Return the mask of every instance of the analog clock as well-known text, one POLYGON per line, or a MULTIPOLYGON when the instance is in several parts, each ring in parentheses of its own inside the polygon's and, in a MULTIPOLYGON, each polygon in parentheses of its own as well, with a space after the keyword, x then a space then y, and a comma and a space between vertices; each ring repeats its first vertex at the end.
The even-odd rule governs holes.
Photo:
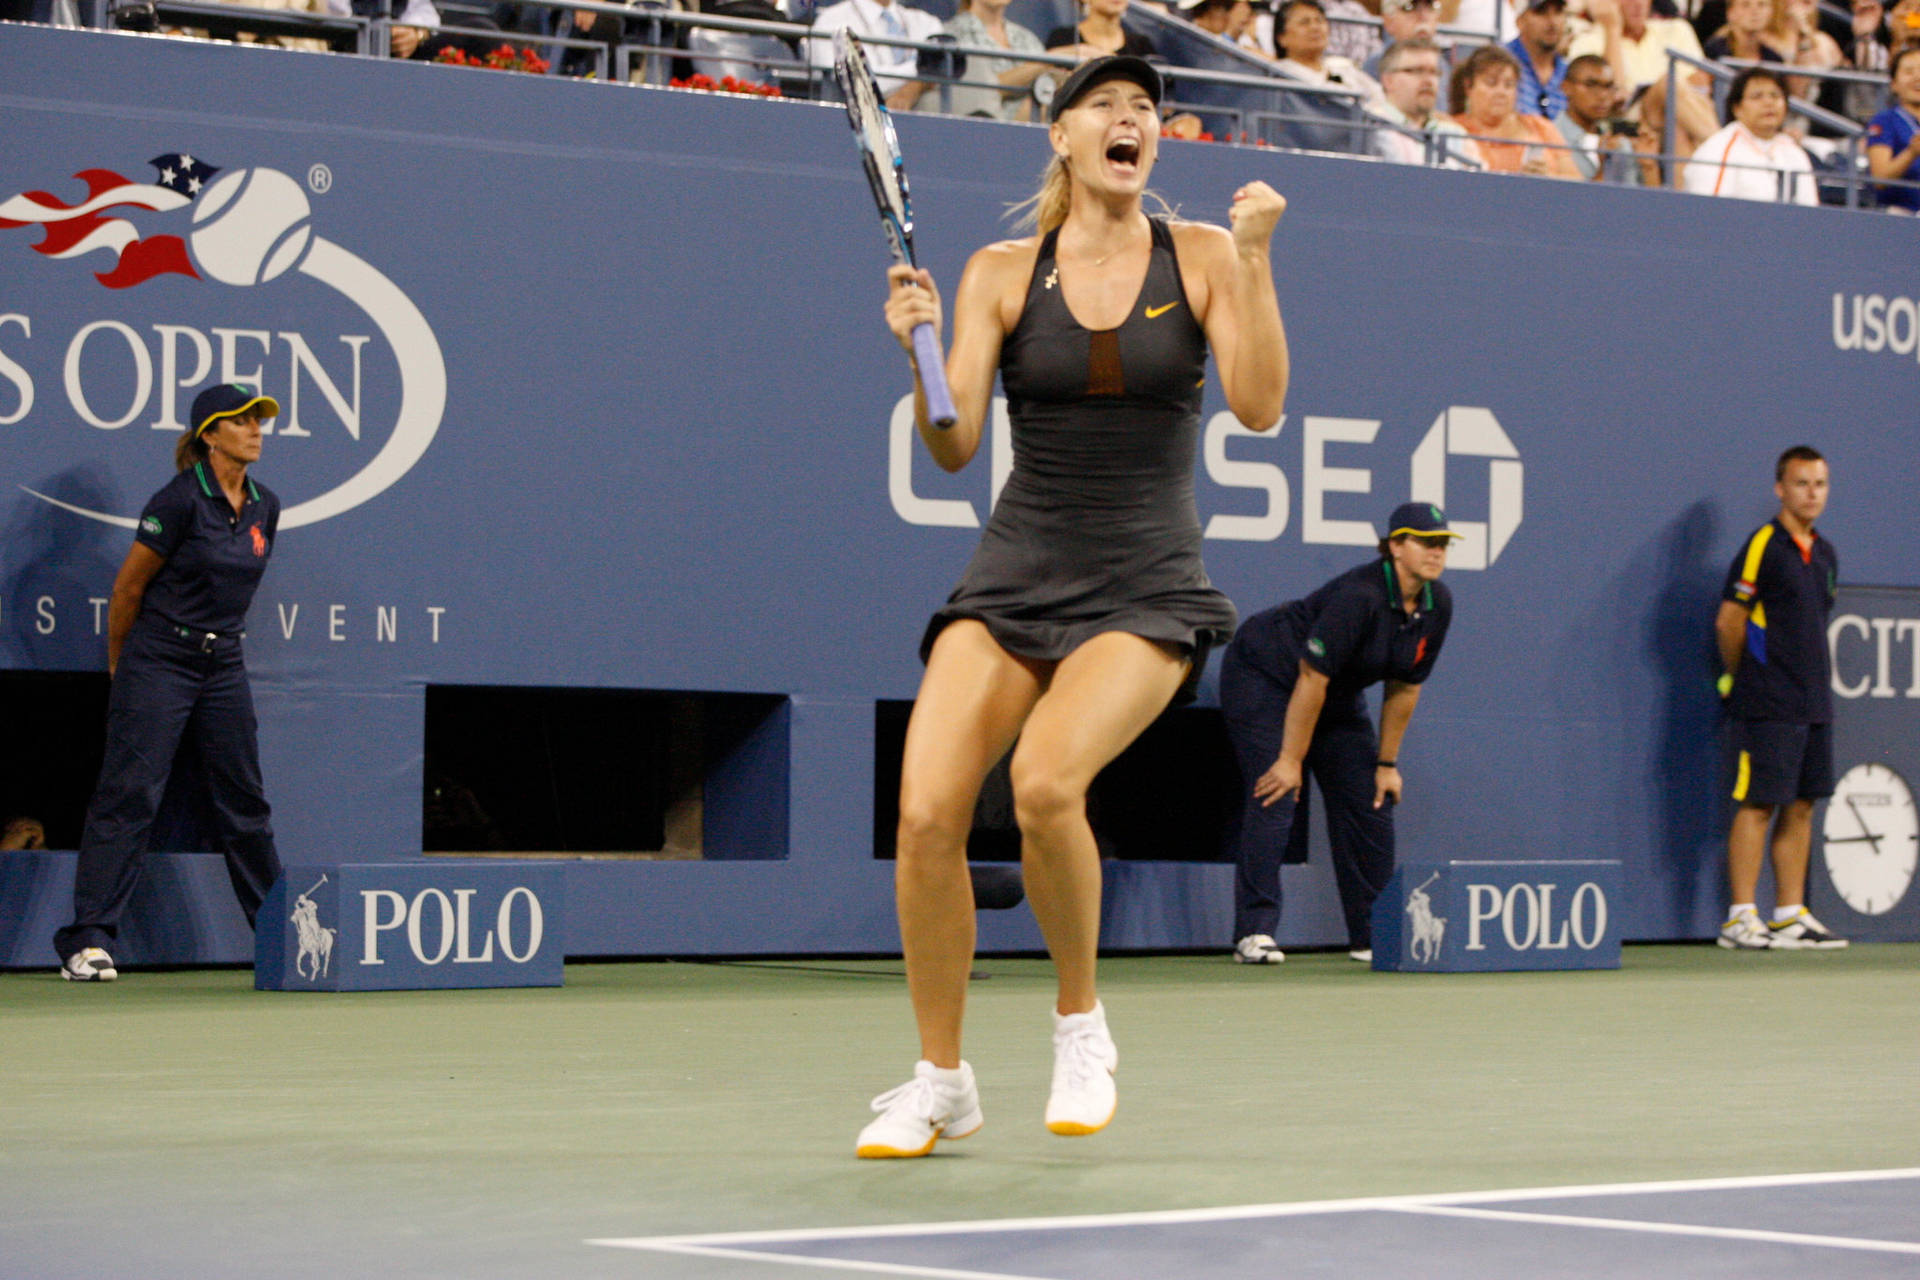
POLYGON ((1823 827, 1824 860, 1835 890, 1854 911, 1871 916, 1887 913, 1907 895, 1920 863, 1920 818, 1911 789, 1900 775, 1883 764, 1860 764, 1848 770, 1840 780, 1826 810, 1823 827))

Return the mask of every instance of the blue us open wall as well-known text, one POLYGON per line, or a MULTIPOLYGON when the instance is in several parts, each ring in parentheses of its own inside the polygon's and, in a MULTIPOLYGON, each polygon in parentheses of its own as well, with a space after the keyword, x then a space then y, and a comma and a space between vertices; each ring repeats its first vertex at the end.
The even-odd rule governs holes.
MULTIPOLYGON (((264 762, 284 852, 304 864, 419 856, 424 689, 430 685, 543 685, 775 695, 786 700, 714 818, 748 834, 756 860, 567 863, 570 949, 578 955, 892 950, 890 865, 872 858, 875 701, 912 698, 920 627, 965 565, 1008 455, 1001 441, 955 477, 911 449, 898 415, 906 370, 879 321, 883 253, 842 119, 835 109, 120 35, 0 26, 8 146, 0 154, 0 198, 38 189, 75 203, 87 168, 152 183, 161 154, 286 175, 310 212, 277 228, 293 267, 259 285, 214 279, 221 232, 194 208, 126 212, 142 237, 182 236, 203 269, 116 290, 95 282, 112 257, 43 258, 29 227, 0 230, 0 667, 99 671, 104 649, 91 600, 106 597, 129 532, 67 508, 130 517, 162 479, 191 383, 229 373, 291 400, 257 474, 307 515, 284 529, 250 623, 264 762), (422 428, 433 372, 396 293, 418 312, 445 377, 444 411, 422 428)), ((1285 423, 1267 438, 1211 427, 1197 485, 1211 574, 1247 613, 1301 593, 1366 555, 1373 522, 1408 495, 1438 499, 1480 532, 1451 569, 1458 618, 1404 750, 1403 847, 1426 858, 1621 858, 1626 938, 1702 936, 1718 922, 1721 823, 1709 625, 1720 576, 1740 537, 1770 514, 1770 462, 1785 444, 1817 442, 1836 467, 1830 532, 1851 581, 1910 581, 1902 522, 1916 484, 1915 225, 1905 220, 1384 166, 1355 160, 1169 142, 1154 183, 1187 216, 1220 221, 1238 184, 1264 178, 1291 199, 1273 255, 1295 361, 1285 423)), ((1048 153, 1039 129, 913 117, 900 122, 918 196, 921 256, 951 294, 968 251, 999 234, 1048 153)), ((1230 881, 1223 865, 1127 862, 1110 867, 1105 942, 1117 948, 1225 943, 1230 881)), ((1324 866, 1291 878, 1286 943, 1343 942, 1324 866)), ((1024 911, 984 918, 986 948, 1038 947, 1024 911)))

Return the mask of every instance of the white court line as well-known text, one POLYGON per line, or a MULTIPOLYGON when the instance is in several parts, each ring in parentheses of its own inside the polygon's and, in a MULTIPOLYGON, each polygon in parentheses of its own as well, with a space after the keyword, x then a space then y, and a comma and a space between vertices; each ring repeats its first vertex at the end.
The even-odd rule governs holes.
POLYGON ((1920 1255, 1920 1243, 1910 1243, 1751 1229, 1541 1213, 1518 1212, 1439 1205, 1401 1205, 1391 1211, 1419 1215, 1432 1215, 1513 1222, 1606 1229, 1638 1233, 1707 1237, 1758 1242, 1920 1255))
POLYGON ((691 1246, 719 1246, 995 1232, 1086 1229, 1111 1226, 1172 1225, 1247 1219, 1463 1205, 1506 1201, 1748 1189, 1910 1179, 1920 1179, 1920 1167, 1877 1170, 1752 1176, 1360 1198, 1092 1215, 998 1219, 646 1237, 590 1239, 585 1243, 603 1246, 680 1252, 691 1246))
MULTIPOLYGON (((895 1276, 912 1277, 918 1280, 1049 1280, 1041 1277, 1028 1277, 1005 1272, 984 1272, 900 1263, 884 1263, 802 1255, 781 1254, 768 1251, 694 1245, 653 1246, 656 1251, 681 1255, 748 1260, 761 1263, 779 1263, 838 1270, 850 1270, 895 1276)), ((590 1241, 589 1243, 621 1245, 620 1241, 590 1241)))

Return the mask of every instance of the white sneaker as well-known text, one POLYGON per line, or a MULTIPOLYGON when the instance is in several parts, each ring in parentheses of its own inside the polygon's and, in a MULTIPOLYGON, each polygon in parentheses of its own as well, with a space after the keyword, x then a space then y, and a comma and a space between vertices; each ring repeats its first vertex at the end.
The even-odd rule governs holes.
POLYGON ((1262 934, 1244 936, 1237 942, 1233 955, 1235 962, 1243 964, 1279 964, 1285 961, 1285 955, 1277 946, 1273 937, 1262 934))
POLYGON ((1771 932, 1754 909, 1749 908, 1730 917, 1722 926, 1716 941, 1719 947, 1731 949, 1769 949, 1775 944, 1771 932))
POLYGON ((1373 952, 1371 948, 1353 949, 1347 953, 1350 959, 1362 963, 1371 964, 1373 959, 1373 952))
POLYGON ((964 1060, 956 1069, 941 1069, 925 1059, 916 1063, 914 1079, 874 1098, 870 1107, 881 1115, 860 1131, 855 1154, 861 1158, 910 1158, 928 1155, 938 1138, 957 1139, 972 1135, 984 1122, 972 1068, 964 1060))
POLYGON ((1785 921, 1774 921, 1769 926, 1771 947, 1783 949, 1838 949, 1848 947, 1848 941, 1831 933, 1803 906, 1795 916, 1785 921))
POLYGON ((100 947, 90 947, 66 958, 60 971, 63 980, 91 982, 110 982, 117 979, 117 971, 110 954, 100 947))
POLYGON ((1097 1002, 1092 1012, 1070 1015, 1054 1014, 1055 1065, 1050 1096, 1045 1115, 1046 1128, 1060 1136, 1083 1136, 1098 1132, 1110 1122, 1117 1108, 1117 1090, 1113 1078, 1119 1054, 1107 1029, 1103 1005, 1097 1002))

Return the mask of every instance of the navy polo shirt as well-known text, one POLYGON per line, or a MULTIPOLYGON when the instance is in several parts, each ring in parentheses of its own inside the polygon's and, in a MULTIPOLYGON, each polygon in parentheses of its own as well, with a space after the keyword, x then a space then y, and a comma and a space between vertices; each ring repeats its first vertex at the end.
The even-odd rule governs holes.
POLYGON ((141 610, 171 624, 198 632, 239 634, 272 548, 282 504, 275 494, 249 477, 245 483, 242 507, 237 514, 204 461, 180 473, 149 500, 137 525, 136 539, 166 561, 147 587, 141 610))
POLYGON ((1833 545, 1815 532, 1804 546, 1776 519, 1752 534, 1730 565, 1722 598, 1749 609, 1744 648, 1727 703, 1728 713, 1736 718, 1810 724, 1831 722, 1830 659, 1825 627, 1834 604, 1838 561, 1833 545))
POLYGON ((1326 706, 1358 706, 1364 688, 1383 681, 1422 684, 1433 669, 1451 623, 1451 593, 1443 582, 1426 585, 1411 615, 1400 605, 1392 561, 1382 556, 1335 577, 1307 597, 1260 613, 1243 624, 1234 642, 1248 660, 1290 686, 1302 660, 1329 678, 1326 706))
MULTIPOLYGON (((1916 132, 1920 132, 1920 120, 1911 112, 1896 104, 1885 109, 1872 117, 1867 126, 1867 144, 1888 146, 1896 156, 1906 148, 1916 132)), ((1883 205, 1905 208, 1920 213, 1920 188, 1883 186, 1875 188, 1883 205)), ((1898 177, 1910 181, 1920 177, 1920 160, 1916 162, 1898 177)))

